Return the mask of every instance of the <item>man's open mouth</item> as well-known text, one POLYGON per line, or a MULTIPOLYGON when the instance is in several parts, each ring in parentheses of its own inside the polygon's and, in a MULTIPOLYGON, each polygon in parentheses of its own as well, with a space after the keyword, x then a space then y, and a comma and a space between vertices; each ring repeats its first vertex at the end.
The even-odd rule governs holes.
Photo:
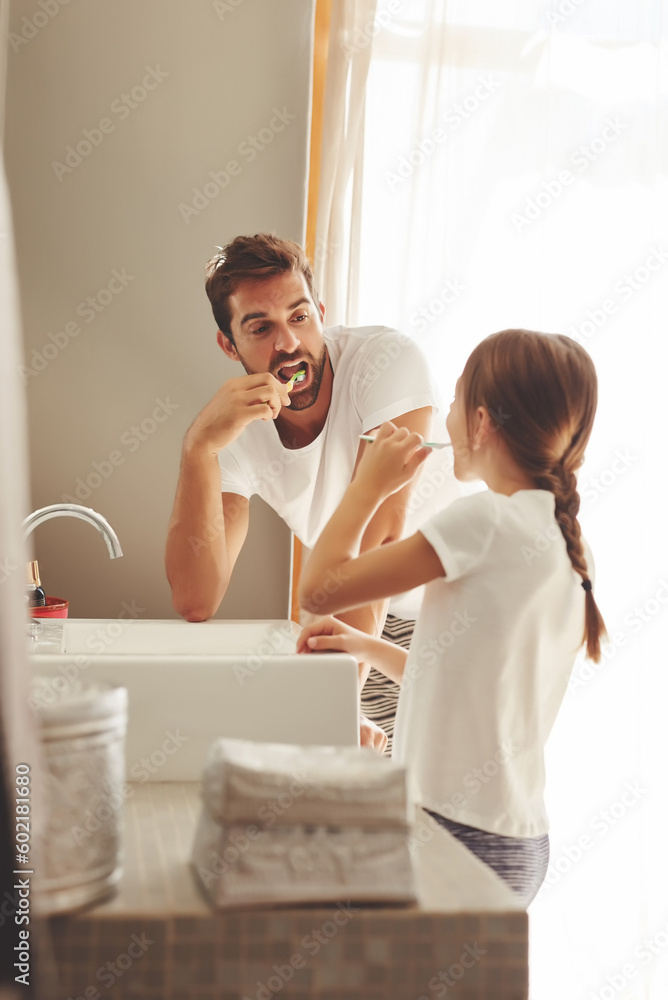
POLYGON ((285 383, 289 382, 297 373, 303 371, 304 376, 296 380, 293 384, 293 388, 305 383, 308 379, 308 364, 304 361, 297 361, 297 362, 285 365, 280 368, 277 373, 278 378, 285 383))

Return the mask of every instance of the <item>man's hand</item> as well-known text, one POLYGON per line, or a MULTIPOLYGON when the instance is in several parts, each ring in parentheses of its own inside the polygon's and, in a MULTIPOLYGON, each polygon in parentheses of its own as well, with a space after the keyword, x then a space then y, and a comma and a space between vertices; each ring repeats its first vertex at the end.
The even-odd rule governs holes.
POLYGON ((376 723, 360 714, 360 740, 361 746, 369 746, 383 754, 388 742, 388 736, 376 723))
POLYGON ((190 621, 202 621, 214 614, 223 598, 248 529, 248 502, 245 497, 221 493, 221 480, 217 454, 236 439, 246 426, 254 420, 276 419, 283 406, 290 406, 290 396, 286 385, 269 373, 257 373, 227 380, 199 414, 185 435, 178 483, 168 534, 165 559, 167 576, 172 590, 172 600, 175 611, 190 621))
POLYGON ((186 434, 186 445, 215 454, 236 439, 247 425, 254 420, 265 420, 276 419, 284 406, 290 406, 290 394, 285 384, 267 372, 247 375, 227 380, 198 415, 186 434))

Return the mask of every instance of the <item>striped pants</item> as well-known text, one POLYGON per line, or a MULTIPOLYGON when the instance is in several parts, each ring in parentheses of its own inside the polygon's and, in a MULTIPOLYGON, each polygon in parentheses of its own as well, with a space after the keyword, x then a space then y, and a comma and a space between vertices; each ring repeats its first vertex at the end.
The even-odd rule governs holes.
MULTIPOLYGON (((379 671, 372 667, 361 694, 361 713, 374 722, 384 730, 388 737, 388 743, 384 754, 391 755, 395 718, 397 709, 400 687, 379 671)), ((408 650, 415 625, 414 620, 407 620, 388 614, 386 619, 381 637, 408 650)))
POLYGON ((540 888, 547 872, 549 860, 549 835, 536 838, 519 838, 499 835, 455 822, 429 810, 425 810, 442 826, 506 882, 519 898, 522 904, 526 907, 532 902, 540 888))

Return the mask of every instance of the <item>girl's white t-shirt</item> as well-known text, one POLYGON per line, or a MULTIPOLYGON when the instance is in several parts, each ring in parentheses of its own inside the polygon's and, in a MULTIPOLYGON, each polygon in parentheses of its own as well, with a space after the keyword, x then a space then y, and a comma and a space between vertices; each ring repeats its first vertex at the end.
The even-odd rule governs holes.
MULTIPOLYGON (((234 442, 218 454, 222 492, 238 494, 249 498, 256 493, 273 508, 306 547, 310 550, 339 503, 352 477, 360 442, 359 435, 401 415, 426 406, 433 407, 431 435, 437 440, 448 440, 440 407, 440 395, 423 352, 411 338, 387 327, 336 327, 323 331, 334 374, 331 402, 325 425, 319 435, 305 447, 290 449, 283 446, 273 421, 253 421, 234 442)), ((403 535, 410 534, 436 510, 441 509, 461 494, 452 471, 452 459, 449 449, 433 451, 423 465, 420 478, 415 482, 403 535)), ((405 595, 397 595, 390 603, 390 611, 404 618, 417 616, 423 589, 418 588, 405 595)))
MULTIPOLYGON (((505 836, 536 837, 546 834, 549 825, 544 803, 544 748, 565 692, 584 631, 585 593, 568 557, 565 541, 555 517, 555 498, 548 490, 522 490, 508 496, 488 490, 454 501, 419 529, 439 557, 447 576, 427 583, 403 678, 394 734, 393 758, 409 767, 416 781, 421 805, 455 821, 505 836)), ((589 575, 593 579, 591 553, 584 543, 589 575)))

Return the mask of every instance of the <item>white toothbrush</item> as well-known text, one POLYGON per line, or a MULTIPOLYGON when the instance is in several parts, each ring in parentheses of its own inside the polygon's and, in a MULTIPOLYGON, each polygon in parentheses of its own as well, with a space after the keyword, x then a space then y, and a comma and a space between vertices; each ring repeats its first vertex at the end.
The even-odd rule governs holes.
MULTIPOLYGON (((434 449, 438 449, 448 447, 453 447, 451 442, 423 442, 422 447, 434 449)), ((366 434, 359 435, 359 439, 369 442, 373 442, 376 437, 366 434)))

